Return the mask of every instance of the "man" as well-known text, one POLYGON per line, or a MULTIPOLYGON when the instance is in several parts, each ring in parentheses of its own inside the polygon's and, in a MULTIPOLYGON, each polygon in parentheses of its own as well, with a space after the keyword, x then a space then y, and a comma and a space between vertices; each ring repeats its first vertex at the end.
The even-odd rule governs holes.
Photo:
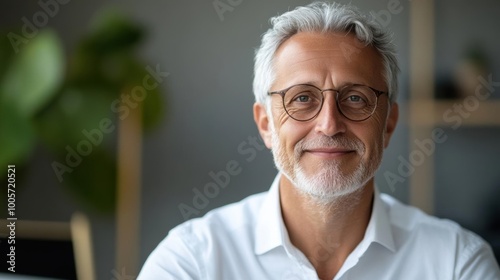
POLYGON ((268 192, 252 196, 240 202, 211 211, 202 218, 191 220, 173 229, 147 260, 138 279, 450 279, 500 279, 500 271, 490 248, 482 239, 452 222, 431 217, 412 207, 403 205, 390 196, 380 194, 374 185, 374 175, 398 121, 398 105, 396 101, 398 67, 393 46, 388 35, 372 20, 359 14, 354 7, 323 3, 314 3, 306 7, 301 7, 272 19, 273 26, 266 33, 256 54, 254 88, 255 97, 254 118, 266 146, 271 149, 279 173, 268 192))

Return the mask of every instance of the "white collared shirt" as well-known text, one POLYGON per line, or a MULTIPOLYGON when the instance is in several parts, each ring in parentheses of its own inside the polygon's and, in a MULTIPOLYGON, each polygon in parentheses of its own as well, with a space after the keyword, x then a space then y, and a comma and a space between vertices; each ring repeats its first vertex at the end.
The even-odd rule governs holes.
MULTIPOLYGON (((190 220, 172 229, 167 236, 151 254, 144 265, 138 279, 204 279, 229 280, 250 279, 254 280, 277 279, 297 280, 302 279, 318 279, 315 269, 308 260, 290 241, 281 215, 279 195, 279 174, 268 192, 253 195, 239 202, 210 211, 204 217, 190 220)), ((416 208, 404 205, 388 195, 381 194, 376 189, 371 217, 363 239, 348 257, 334 279, 402 279, 406 280, 453 279, 481 280, 500 279, 500 271, 489 245, 475 234, 462 228, 454 222, 429 216, 416 208)), ((335 244, 319 241, 326 253, 335 249, 335 244)))

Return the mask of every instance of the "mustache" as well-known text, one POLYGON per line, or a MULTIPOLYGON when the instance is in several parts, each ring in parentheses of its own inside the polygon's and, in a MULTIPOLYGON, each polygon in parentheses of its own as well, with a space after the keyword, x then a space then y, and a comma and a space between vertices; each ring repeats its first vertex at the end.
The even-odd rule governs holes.
POLYGON ((355 138, 353 139, 349 138, 344 135, 339 135, 330 137, 326 136, 322 136, 311 139, 303 139, 298 142, 295 147, 295 152, 300 155, 306 150, 322 148, 340 148, 352 150, 356 150, 359 154, 363 154, 365 150, 365 146, 360 140, 355 138))

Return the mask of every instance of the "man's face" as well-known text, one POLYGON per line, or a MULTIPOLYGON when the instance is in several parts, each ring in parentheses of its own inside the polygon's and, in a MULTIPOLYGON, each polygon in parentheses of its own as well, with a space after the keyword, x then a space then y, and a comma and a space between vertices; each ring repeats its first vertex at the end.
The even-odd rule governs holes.
MULTIPOLYGON (((302 191, 322 200, 329 201, 336 197, 354 192, 364 186, 373 176, 381 161, 383 150, 387 145, 396 124, 398 115, 397 104, 393 104, 391 111, 387 94, 381 95, 378 100, 377 108, 373 115, 365 121, 355 122, 344 117, 338 110, 335 100, 335 92, 326 90, 324 103, 321 111, 317 117, 307 122, 299 122, 289 117, 283 108, 282 98, 278 95, 272 95, 270 110, 273 116, 268 116, 262 105, 256 104, 254 108, 255 119, 267 146, 272 149, 275 162, 278 168, 292 184, 302 191)), ((274 64, 276 77, 270 91, 281 90, 297 84, 311 84, 322 89, 338 89, 349 84, 362 84, 386 92, 387 86, 383 76, 384 70, 382 59, 376 50, 370 46, 365 46, 356 39, 354 35, 335 33, 298 33, 283 43, 276 52, 274 64)))

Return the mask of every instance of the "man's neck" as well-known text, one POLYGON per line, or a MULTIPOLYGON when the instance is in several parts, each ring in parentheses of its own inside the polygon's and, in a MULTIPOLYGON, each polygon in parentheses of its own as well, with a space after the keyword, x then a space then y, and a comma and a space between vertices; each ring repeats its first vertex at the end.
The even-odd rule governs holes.
POLYGON ((329 204, 317 203, 311 198, 301 193, 286 177, 282 176, 280 182, 280 197, 283 219, 291 241, 309 260, 316 270, 320 279, 332 279, 338 272, 348 256, 363 239, 371 214, 374 189, 372 179, 359 191, 339 198, 329 204))

